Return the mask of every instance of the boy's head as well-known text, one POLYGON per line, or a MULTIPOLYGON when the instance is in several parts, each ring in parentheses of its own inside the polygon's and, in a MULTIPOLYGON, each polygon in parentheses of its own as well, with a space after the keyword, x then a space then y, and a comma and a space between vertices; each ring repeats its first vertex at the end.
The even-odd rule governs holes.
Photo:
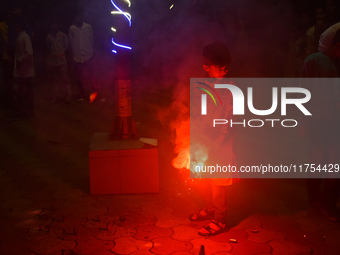
POLYGON ((226 75, 228 71, 231 60, 231 56, 228 47, 223 43, 219 42, 215 42, 205 46, 202 54, 204 58, 203 68, 208 74, 210 78, 224 78, 226 75))

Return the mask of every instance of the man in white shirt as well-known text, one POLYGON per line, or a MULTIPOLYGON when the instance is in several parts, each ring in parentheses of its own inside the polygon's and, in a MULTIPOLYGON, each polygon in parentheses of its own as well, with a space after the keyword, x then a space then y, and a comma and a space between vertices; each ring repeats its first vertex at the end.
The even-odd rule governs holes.
POLYGON ((79 95, 79 100, 88 99, 90 94, 92 93, 92 76, 91 60, 93 56, 93 33, 92 26, 84 22, 82 15, 77 15, 74 21, 74 24, 70 26, 69 31, 69 37, 71 46, 72 54, 76 76, 77 83, 79 95), (85 78, 84 75, 88 75, 90 77, 85 78), (85 81, 86 81, 91 84, 86 84, 85 81))

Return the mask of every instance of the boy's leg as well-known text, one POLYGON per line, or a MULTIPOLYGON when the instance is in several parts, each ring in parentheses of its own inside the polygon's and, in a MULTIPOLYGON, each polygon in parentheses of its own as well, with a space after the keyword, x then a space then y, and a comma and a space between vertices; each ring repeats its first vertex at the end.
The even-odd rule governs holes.
POLYGON ((213 198, 212 203, 213 201, 214 215, 214 220, 215 220, 224 224, 226 223, 226 216, 227 210, 228 208, 226 199, 227 195, 226 190, 227 190, 227 186, 222 186, 212 185, 212 192, 213 198))
POLYGON ((224 186, 212 185, 213 203, 214 213, 214 217, 212 221, 207 225, 198 231, 198 234, 204 236, 209 236, 216 235, 223 232, 227 231, 228 229, 226 225, 226 217, 227 209, 226 192, 227 186, 224 186))

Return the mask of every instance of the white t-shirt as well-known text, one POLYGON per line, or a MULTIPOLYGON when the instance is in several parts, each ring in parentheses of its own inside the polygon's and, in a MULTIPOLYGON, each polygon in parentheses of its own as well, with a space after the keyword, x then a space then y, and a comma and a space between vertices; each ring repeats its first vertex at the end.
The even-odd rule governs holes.
POLYGON ((24 78, 33 77, 35 74, 34 69, 33 54, 33 50, 30 37, 29 37, 25 31, 23 31, 18 34, 16 41, 15 48, 14 64, 14 68, 13 75, 16 77, 20 77, 24 78))
POLYGON ((83 23, 83 24, 81 28, 80 28, 75 25, 71 25, 69 29, 69 37, 71 45, 72 51, 73 60, 79 63, 83 63, 92 58, 93 54, 93 33, 92 26, 84 22, 83 23))

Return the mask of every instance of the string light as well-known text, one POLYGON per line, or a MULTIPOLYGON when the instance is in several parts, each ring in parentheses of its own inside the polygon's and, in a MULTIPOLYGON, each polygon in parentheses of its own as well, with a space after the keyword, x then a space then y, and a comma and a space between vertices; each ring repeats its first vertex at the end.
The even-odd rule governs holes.
POLYGON ((129 46, 119 44, 115 42, 114 41, 112 37, 112 43, 118 47, 119 47, 131 50, 132 48, 129 46))
POLYGON ((113 0, 111 0, 112 5, 115 7, 118 12, 114 14, 121 14, 125 16, 129 22, 129 26, 131 26, 131 15, 129 13, 125 12, 124 12, 115 4, 113 0))
MULTIPOLYGON (((129 27, 131 27, 131 20, 132 18, 130 13, 123 11, 117 6, 113 0, 109 0, 111 1, 111 3, 116 10, 117 11, 111 11, 111 14, 116 15, 122 15, 127 19, 129 23, 129 27)), ((112 44, 118 47, 126 49, 131 50, 133 49, 129 46, 121 44, 116 43, 114 40, 114 38, 111 39, 112 44)), ((130 0, 124 0, 124 2, 128 4, 128 8, 129 6, 130 8, 131 4, 130 0)), ((111 27, 111 31, 113 32, 117 32, 117 29, 113 27, 111 27)), ((112 49, 112 53, 118 54, 117 50, 112 49)))
POLYGON ((128 17, 129 20, 131 20, 131 15, 127 12, 115 11, 111 11, 111 14, 121 14, 128 17))
POLYGON ((128 0, 124 0, 127 4, 128 2, 128 7, 131 7, 131 2, 128 0))

